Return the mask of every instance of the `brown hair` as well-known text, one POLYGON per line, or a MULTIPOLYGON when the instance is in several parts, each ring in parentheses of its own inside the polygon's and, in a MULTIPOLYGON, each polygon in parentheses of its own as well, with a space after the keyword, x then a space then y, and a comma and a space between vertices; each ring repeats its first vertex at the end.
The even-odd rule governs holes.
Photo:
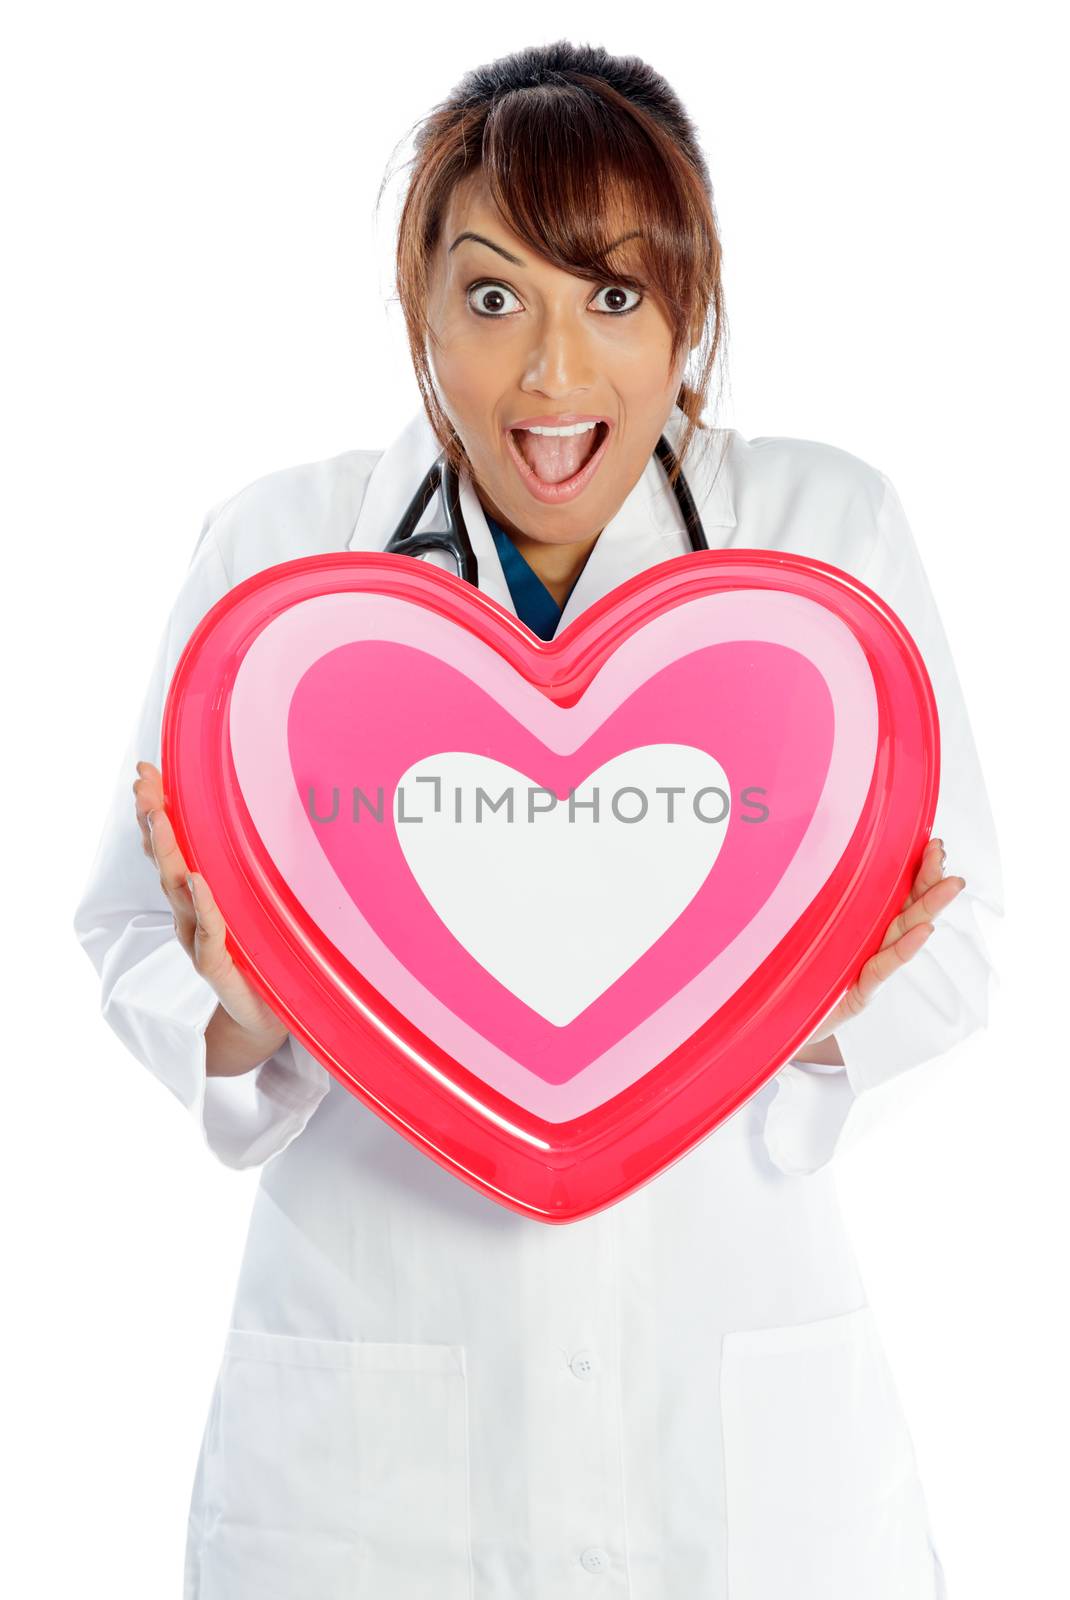
POLYGON ((426 354, 431 266, 450 195, 457 182, 480 170, 496 206, 514 232, 550 263, 583 278, 652 292, 672 328, 671 364, 692 342, 692 329, 704 328, 702 365, 694 386, 682 382, 676 402, 689 420, 676 455, 681 463, 701 422, 713 367, 726 348, 721 249, 708 171, 691 121, 668 82, 637 56, 611 56, 603 48, 561 41, 517 52, 469 72, 417 127, 411 175, 398 226, 395 275, 418 384, 431 426, 457 471, 468 462, 463 445, 439 403, 426 354), (627 217, 642 219, 643 236, 636 241, 643 278, 621 273, 606 256, 615 225, 627 217))

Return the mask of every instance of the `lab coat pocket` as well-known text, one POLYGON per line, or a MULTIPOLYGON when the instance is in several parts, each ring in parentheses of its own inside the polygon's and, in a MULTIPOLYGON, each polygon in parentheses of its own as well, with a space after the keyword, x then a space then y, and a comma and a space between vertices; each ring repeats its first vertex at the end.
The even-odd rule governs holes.
POLYGON ((466 1352, 462 1345, 322 1340, 231 1328, 220 1375, 217 1414, 204 1468, 198 1600, 436 1600, 471 1600, 466 1352))
POLYGON ((726 1490, 728 1600, 877 1600, 937 1600, 937 1562, 929 1540, 928 1517, 913 1448, 869 1305, 840 1315, 796 1325, 729 1332, 724 1338, 721 1373, 721 1404, 726 1490))

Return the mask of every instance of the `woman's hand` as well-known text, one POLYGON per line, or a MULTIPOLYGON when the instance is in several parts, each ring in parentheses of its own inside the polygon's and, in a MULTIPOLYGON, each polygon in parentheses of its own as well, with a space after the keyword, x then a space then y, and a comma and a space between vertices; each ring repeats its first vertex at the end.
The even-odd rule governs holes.
MULTIPOLYGON (((962 877, 942 877, 946 856, 941 839, 929 839, 917 876, 900 912, 888 927, 880 948, 864 965, 855 984, 847 991, 839 1003, 796 1055, 797 1059, 829 1062, 829 1047, 819 1051, 811 1048, 835 1033, 835 1028, 865 1008, 882 984, 918 953, 932 933, 935 919, 966 885, 962 877)), ((834 1060, 840 1054, 833 1040, 834 1060)))
POLYGON ((165 810, 161 772, 149 762, 137 763, 139 777, 133 784, 137 819, 142 835, 142 848, 158 867, 162 890, 172 909, 176 936, 198 972, 218 995, 223 1015, 217 1010, 205 1033, 209 1059, 208 1074, 232 1075, 248 1070, 276 1052, 287 1037, 289 1031, 248 982, 227 949, 225 924, 208 886, 201 874, 189 872, 165 810))

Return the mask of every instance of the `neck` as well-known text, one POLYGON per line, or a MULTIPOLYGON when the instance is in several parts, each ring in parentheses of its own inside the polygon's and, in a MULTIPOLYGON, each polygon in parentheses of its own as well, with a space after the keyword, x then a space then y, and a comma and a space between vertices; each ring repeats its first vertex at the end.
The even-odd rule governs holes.
POLYGON ((574 542, 562 543, 532 538, 492 507, 488 507, 480 496, 485 514, 491 516, 506 533, 521 555, 560 606, 563 606, 602 531, 574 542))
POLYGON ((561 544, 532 539, 525 535, 509 533, 521 554, 558 603, 563 606, 601 533, 573 543, 561 544))

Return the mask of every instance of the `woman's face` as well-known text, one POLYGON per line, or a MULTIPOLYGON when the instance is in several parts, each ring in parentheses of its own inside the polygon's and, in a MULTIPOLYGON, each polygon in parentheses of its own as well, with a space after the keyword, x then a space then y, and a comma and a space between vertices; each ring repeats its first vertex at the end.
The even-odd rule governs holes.
MULTIPOLYGON (((428 356, 443 407, 467 451, 482 504, 510 533, 561 545, 594 538, 614 516, 644 470, 673 407, 686 364, 686 350, 670 370, 671 329, 652 297, 608 283, 598 287, 551 265, 512 234, 488 196, 481 175, 476 173, 454 189, 433 263, 428 356), (601 425, 572 437, 540 439, 518 424, 553 424, 557 418, 565 425, 599 418, 601 425)), ((633 263, 627 241, 612 257, 624 270, 633 263)))

